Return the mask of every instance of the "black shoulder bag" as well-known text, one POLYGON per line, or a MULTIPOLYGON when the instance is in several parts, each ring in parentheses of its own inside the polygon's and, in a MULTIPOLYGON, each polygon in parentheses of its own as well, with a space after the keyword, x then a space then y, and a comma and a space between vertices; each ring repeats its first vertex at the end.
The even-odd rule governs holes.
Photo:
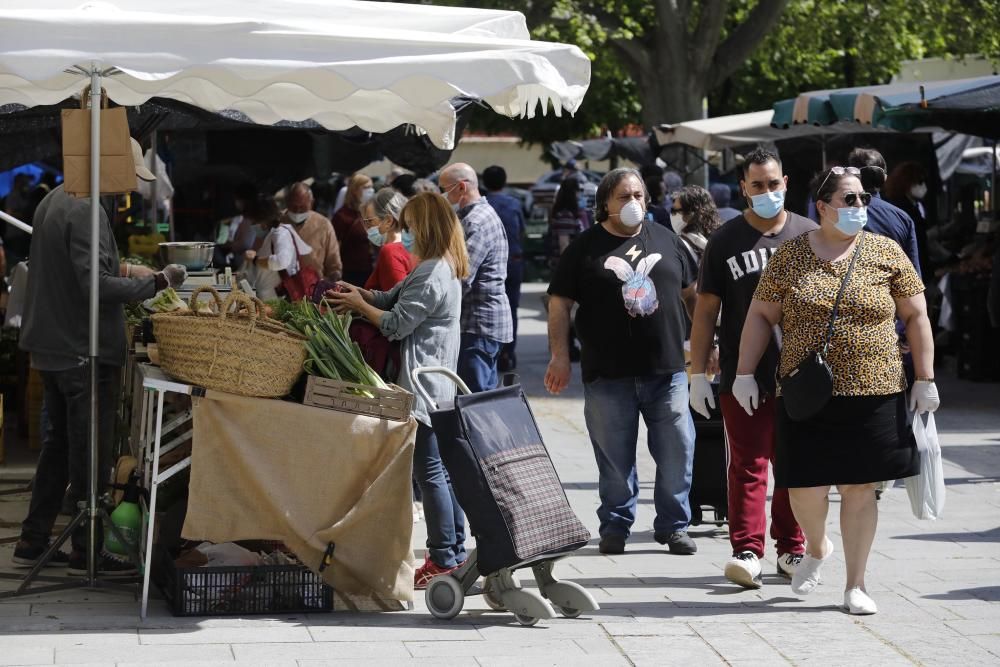
POLYGON ((779 379, 784 407, 789 417, 795 421, 804 421, 816 415, 827 403, 833 394, 833 373, 826 359, 828 349, 833 332, 840 302, 851 275, 864 240, 863 230, 846 273, 843 279, 832 310, 828 327, 822 347, 819 351, 812 352, 789 374, 779 379))

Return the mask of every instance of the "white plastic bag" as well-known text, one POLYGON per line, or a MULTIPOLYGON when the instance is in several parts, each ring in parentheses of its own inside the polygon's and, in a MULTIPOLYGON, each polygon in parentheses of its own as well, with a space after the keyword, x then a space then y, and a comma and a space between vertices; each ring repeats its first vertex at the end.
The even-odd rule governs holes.
POLYGON ((905 485, 913 513, 917 519, 937 519, 942 515, 945 503, 945 484, 941 451, 933 413, 926 413, 926 424, 921 414, 914 414, 912 428, 920 460, 920 474, 905 479, 905 485))

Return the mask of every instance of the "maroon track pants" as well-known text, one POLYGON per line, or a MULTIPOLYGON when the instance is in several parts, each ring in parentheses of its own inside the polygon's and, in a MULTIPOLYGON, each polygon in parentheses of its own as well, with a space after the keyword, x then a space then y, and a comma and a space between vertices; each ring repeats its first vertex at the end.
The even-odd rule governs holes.
MULTIPOLYGON (((777 401, 771 396, 766 397, 752 416, 748 415, 731 394, 721 394, 720 400, 729 454, 728 473, 728 506, 730 539, 734 554, 748 550, 763 558, 765 544, 768 467, 774 456, 775 448, 774 417, 777 401)), ((775 540, 778 554, 803 553, 803 536, 792 512, 787 489, 774 489, 771 510, 771 537, 775 540)))

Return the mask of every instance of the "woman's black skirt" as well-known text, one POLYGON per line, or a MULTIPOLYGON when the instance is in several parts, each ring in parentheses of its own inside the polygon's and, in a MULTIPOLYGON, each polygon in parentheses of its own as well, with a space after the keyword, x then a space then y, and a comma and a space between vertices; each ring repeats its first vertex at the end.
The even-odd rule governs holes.
POLYGON ((776 451, 774 463, 775 483, 778 488, 794 488, 846 484, 859 484, 899 479, 919 474, 919 458, 908 422, 904 393, 882 396, 834 396, 818 415, 806 421, 793 421, 787 416, 781 397, 777 400, 776 421, 776 451))

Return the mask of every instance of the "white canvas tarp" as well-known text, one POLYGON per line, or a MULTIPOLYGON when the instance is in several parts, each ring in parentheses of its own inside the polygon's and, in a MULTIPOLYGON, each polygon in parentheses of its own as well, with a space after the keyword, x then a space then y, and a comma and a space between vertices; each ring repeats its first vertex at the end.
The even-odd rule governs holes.
POLYGON ((523 15, 515 12, 343 0, 116 0, 109 2, 70 0, 41 0, 0 8, 0 104, 16 103, 26 106, 57 103, 79 92, 89 78, 76 68, 96 65, 115 72, 102 81, 112 100, 131 107, 156 96, 180 100, 211 111, 236 110, 261 124, 311 119, 331 130, 355 127, 382 133, 405 123, 419 127, 441 148, 453 147, 455 112, 449 100, 463 96, 481 99, 500 114, 530 117, 551 103, 556 113, 577 111, 590 82, 590 60, 574 45, 531 41, 523 15))
POLYGON ((845 125, 820 126, 812 125, 798 125, 785 129, 774 128, 771 124, 774 112, 770 110, 688 121, 671 125, 665 124, 655 128, 656 137, 660 145, 678 143, 704 150, 719 150, 757 144, 765 144, 786 139, 809 136, 844 134, 861 131, 871 132, 872 128, 849 127, 845 125))

